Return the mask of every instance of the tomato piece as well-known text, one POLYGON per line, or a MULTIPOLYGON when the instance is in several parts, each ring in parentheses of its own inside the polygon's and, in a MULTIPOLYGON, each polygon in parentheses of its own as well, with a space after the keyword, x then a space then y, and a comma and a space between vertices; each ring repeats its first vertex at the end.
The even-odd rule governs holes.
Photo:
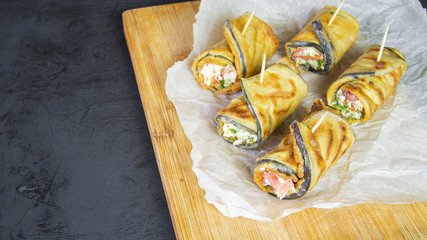
POLYGON ((343 90, 345 91, 342 91, 346 98, 346 100, 349 104, 349 108, 353 111, 355 111, 354 105, 354 101, 355 102, 359 100, 356 95, 347 90, 343 90))
POLYGON ((294 186, 294 184, 290 178, 284 179, 280 179, 279 181, 279 177, 275 174, 271 172, 265 172, 263 176, 263 184, 266 186, 271 186, 274 190, 276 194, 280 199, 284 197, 294 186))
POLYGON ((304 54, 304 52, 305 52, 303 48, 297 48, 293 51, 292 55, 293 59, 298 58, 306 60, 322 60, 322 55, 318 52, 316 52, 314 56, 309 56, 304 54))

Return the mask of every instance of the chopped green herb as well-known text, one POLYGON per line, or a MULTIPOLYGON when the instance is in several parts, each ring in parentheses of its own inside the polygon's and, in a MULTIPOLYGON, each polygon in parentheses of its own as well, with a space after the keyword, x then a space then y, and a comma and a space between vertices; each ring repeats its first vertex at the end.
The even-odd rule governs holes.
POLYGON ((220 87, 221 89, 225 88, 224 83, 225 85, 225 80, 221 80, 220 83, 220 87))
POLYGON ((316 70, 320 70, 324 68, 323 67, 324 60, 323 59, 321 60, 317 60, 317 63, 316 70))
POLYGON ((238 133, 237 132, 237 130, 235 129, 230 128, 230 132, 234 134, 238 133))
POLYGON ((339 104, 337 99, 335 99, 331 102, 332 106, 337 107, 339 104))

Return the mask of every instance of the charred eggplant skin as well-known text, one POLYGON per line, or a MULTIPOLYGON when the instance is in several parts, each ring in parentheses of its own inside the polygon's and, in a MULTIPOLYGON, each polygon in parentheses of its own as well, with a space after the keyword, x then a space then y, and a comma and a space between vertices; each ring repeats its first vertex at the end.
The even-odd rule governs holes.
POLYGON ((197 61, 196 67, 196 71, 199 71, 198 64, 201 61, 205 58, 213 56, 213 57, 220 58, 224 59, 230 62, 231 63, 229 64, 234 66, 234 61, 228 58, 221 55, 213 55, 209 53, 209 54, 206 55, 202 58, 198 60, 200 61, 197 61))
MULTIPOLYGON (((312 26, 316 34, 316 35, 320 42, 320 45, 311 42, 307 42, 299 41, 288 45, 288 52, 291 52, 289 48, 296 47, 313 47, 324 54, 325 60, 324 66, 323 70, 319 69, 317 70, 310 66, 311 65, 305 66, 306 70, 322 74, 326 74, 330 69, 334 61, 333 57, 333 53, 334 47, 330 38, 320 21, 317 20, 312 22, 312 26)), ((288 56, 294 61, 295 61, 292 56, 288 56)))
POLYGON ((324 70, 318 70, 317 72, 321 73, 325 73, 329 71, 334 62, 333 55, 334 47, 332 42, 327 32, 319 20, 317 20, 312 22, 312 26, 320 42, 325 58, 324 70))
MULTIPOLYGON (((315 45, 319 51, 323 53, 323 62, 322 67, 310 66, 303 66, 304 62, 298 67, 320 74, 326 74, 333 70, 336 65, 357 39, 359 30, 359 22, 353 16, 340 10, 333 24, 329 25, 330 19, 338 9, 332 6, 326 5, 325 7, 319 10, 318 14, 303 27, 300 32, 285 43, 286 47, 286 51, 288 55, 292 55, 290 46, 297 44, 300 45, 300 42, 307 42, 315 45)), ((312 62, 305 65, 311 65, 314 63, 312 62)))
POLYGON ((237 47, 238 55, 239 53, 239 58, 241 59, 242 69, 242 76, 245 77, 246 75, 247 70, 246 67, 246 60, 243 52, 240 45, 239 45, 237 40, 233 32, 230 24, 230 20, 228 20, 225 22, 225 26, 228 32, 230 32, 231 36, 237 47))
MULTIPOLYGON (((259 120, 256 115, 255 112, 254 108, 253 108, 252 104, 248 99, 247 92, 246 92, 243 87, 243 92, 242 90, 245 99, 248 104, 250 111, 255 118, 255 120, 257 127, 258 131, 257 132, 257 138, 258 136, 257 142, 252 145, 251 148, 255 148, 259 146, 261 143, 263 138, 262 137, 262 127, 259 120)), ((243 86, 244 86, 243 83, 240 84, 243 86)), ((240 80, 242 83, 242 79, 240 80)))
POLYGON ((256 163, 255 167, 268 163, 273 163, 274 165, 274 169, 281 173, 289 175, 296 175, 296 172, 294 171, 290 168, 272 159, 268 159, 266 158, 267 159, 262 159, 256 162, 256 163))
POLYGON ((305 195, 310 187, 311 177, 311 173, 309 161, 310 161, 307 150, 304 143, 304 140, 299 129, 298 125, 299 124, 295 121, 291 123, 291 127, 293 131, 294 136, 296 140, 297 145, 301 152, 304 163, 303 164, 304 178, 302 183, 298 191, 299 192, 289 194, 285 196, 285 199, 296 199, 301 197, 305 195))

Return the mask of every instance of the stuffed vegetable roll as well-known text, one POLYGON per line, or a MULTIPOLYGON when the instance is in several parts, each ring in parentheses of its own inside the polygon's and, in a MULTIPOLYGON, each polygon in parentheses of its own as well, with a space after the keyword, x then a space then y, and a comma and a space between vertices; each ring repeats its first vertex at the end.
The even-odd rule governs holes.
POLYGON ((243 95, 232 100, 228 106, 218 112, 216 118, 219 134, 227 141, 241 148, 248 149, 255 148, 265 141, 270 134, 290 115, 305 97, 308 93, 307 85, 300 75, 298 70, 295 66, 292 61, 287 58, 283 58, 275 64, 266 69, 262 84, 260 81, 260 75, 241 79, 241 83, 243 91, 243 95))
POLYGON ((238 75, 234 64, 234 57, 228 44, 225 39, 224 39, 208 50, 203 52, 202 54, 193 61, 192 68, 193 75, 203 89, 207 89, 219 94, 229 94, 237 92, 241 89, 240 82, 236 75, 238 75))
POLYGON ((376 111, 390 96, 397 86, 400 79, 407 68, 407 63, 405 58, 402 53, 395 49, 387 47, 383 49, 381 60, 377 62, 380 46, 371 46, 346 70, 332 83, 327 92, 327 96, 328 104, 340 111, 342 115, 349 123, 362 123, 368 121, 376 111))
POLYGON ((275 35, 272 28, 267 24, 257 17, 253 16, 245 32, 242 33, 243 30, 250 17, 250 13, 246 13, 240 17, 225 21, 223 28, 223 32, 226 39, 235 58, 235 67, 237 71, 237 79, 250 77, 259 73, 260 72, 264 53, 266 54, 266 60, 270 59, 274 52, 278 49, 279 41, 275 35))
POLYGON ((349 49, 358 37, 359 25, 358 21, 351 15, 342 11, 339 12, 331 24, 329 25, 330 20, 338 8, 331 6, 325 6, 311 21, 307 23, 305 27, 289 41, 285 44, 286 54, 296 63, 299 68, 323 74, 331 71, 349 49))
POLYGON ((355 141, 355 136, 350 124, 341 117, 337 111, 332 108, 325 106, 321 100, 316 100, 309 115, 301 122, 293 121, 290 126, 290 132, 274 150, 264 156, 257 159, 254 172, 254 181, 259 186, 262 191, 270 194, 280 199, 293 199, 302 197, 317 184, 320 179, 332 165, 336 162, 348 151, 355 141), (314 126, 318 123, 320 123, 316 129, 314 126))

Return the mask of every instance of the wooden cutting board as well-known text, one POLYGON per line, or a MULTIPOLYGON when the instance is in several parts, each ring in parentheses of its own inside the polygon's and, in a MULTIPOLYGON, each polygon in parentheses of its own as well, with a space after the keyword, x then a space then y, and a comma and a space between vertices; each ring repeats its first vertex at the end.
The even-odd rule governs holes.
POLYGON ((185 135, 172 102, 168 100, 165 91, 166 70, 177 61, 185 59, 192 49, 193 38, 192 27, 200 2, 185 2, 176 4, 129 10, 123 13, 124 31, 153 145, 175 232, 178 239, 228 239, 232 238, 249 239, 352 239, 356 238, 371 239, 427 239, 427 203, 418 203, 399 205, 377 204, 364 204, 333 209, 308 209, 272 222, 257 221, 240 217, 236 218, 227 218, 204 198, 205 192, 199 187, 196 176, 192 170, 192 160, 190 156, 192 145, 185 135))

